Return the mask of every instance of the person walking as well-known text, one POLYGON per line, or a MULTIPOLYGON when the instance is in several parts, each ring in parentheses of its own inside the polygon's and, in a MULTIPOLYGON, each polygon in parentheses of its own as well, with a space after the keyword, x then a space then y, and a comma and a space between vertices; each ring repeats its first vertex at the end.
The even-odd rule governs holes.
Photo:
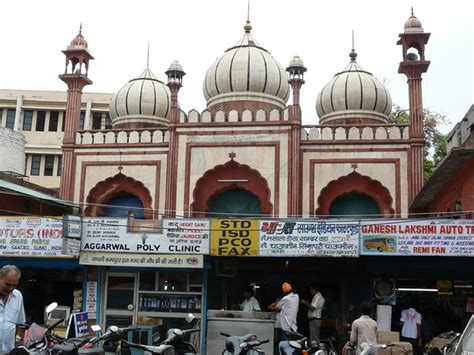
POLYGON ((16 326, 26 322, 23 301, 23 297, 20 291, 16 290, 18 284, 21 276, 20 270, 15 265, 5 265, 0 270, 0 354, 8 353, 14 348, 16 335, 23 337, 23 331, 16 326))
POLYGON ((350 344, 352 347, 356 347, 356 354, 359 355, 362 350, 362 344, 366 343, 369 344, 377 344, 377 325, 376 321, 369 317, 372 309, 372 303, 368 301, 363 301, 360 306, 361 312, 361 316, 357 319, 353 321, 351 329, 350 340, 350 344))
POLYGON ((309 338, 311 342, 315 342, 320 343, 320 331, 322 320, 322 312, 325 303, 325 299, 319 290, 313 285, 309 285, 309 291, 312 297, 311 302, 304 300, 300 302, 308 307, 308 313, 307 313, 309 324, 309 338))

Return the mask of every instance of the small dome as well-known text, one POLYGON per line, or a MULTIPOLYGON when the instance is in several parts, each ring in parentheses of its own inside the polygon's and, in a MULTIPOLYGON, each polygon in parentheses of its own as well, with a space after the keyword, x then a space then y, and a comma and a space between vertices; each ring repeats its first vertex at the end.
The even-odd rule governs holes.
POLYGON ((317 96, 316 105, 316 109, 321 123, 326 123, 331 121, 342 122, 369 122, 373 123, 380 122, 386 123, 392 108, 392 101, 389 93, 384 86, 369 72, 364 70, 356 61, 357 54, 353 50, 350 55, 351 61, 347 67, 341 72, 336 74, 333 79, 326 84, 317 96))
POLYGON ((294 56, 291 60, 289 64, 289 67, 299 67, 304 68, 304 64, 302 59, 298 56, 294 56))
POLYGON ((409 19, 405 22, 404 27, 405 32, 423 32, 423 28, 420 20, 415 16, 414 17, 413 9, 412 7, 411 17, 410 15, 409 19))
POLYGON ((88 44, 86 40, 84 38, 82 34, 82 25, 81 23, 78 35, 71 41, 69 47, 68 45, 68 49, 86 49, 88 48, 88 44))
POLYGON ((174 60, 170 65, 167 71, 168 72, 175 71, 179 72, 183 72, 184 74, 184 71, 182 65, 178 62, 180 61, 174 60))
POLYGON ((136 78, 129 81, 128 83, 115 93, 111 100, 109 109, 113 127, 150 127, 168 125, 168 120, 171 106, 170 99, 171 94, 169 89, 165 84, 158 80, 150 70, 146 69, 143 73, 136 78))
POLYGON ((251 34, 252 27, 249 22, 244 26, 245 33, 236 45, 226 50, 224 54, 215 61, 207 71, 204 81, 203 90, 208 107, 219 103, 242 100, 263 102, 284 108, 289 96, 289 90, 288 77, 282 65, 265 49, 256 42, 251 34))

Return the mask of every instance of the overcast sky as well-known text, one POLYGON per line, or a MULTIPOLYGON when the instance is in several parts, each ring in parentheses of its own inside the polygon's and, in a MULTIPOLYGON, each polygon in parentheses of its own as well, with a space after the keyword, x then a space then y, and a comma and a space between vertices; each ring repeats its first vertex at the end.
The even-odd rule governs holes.
MULTIPOLYGON (((185 112, 195 108, 199 111, 205 109, 202 85, 206 71, 216 58, 240 39, 247 14, 247 0, 139 0, 127 1, 85 0, 79 1, 16 0, 2 2, 2 16, 0 22, 0 35, 2 46, 0 61, 0 89, 66 90, 66 85, 56 77, 64 71, 64 56, 61 52, 77 34, 81 21, 83 25, 83 34, 95 59, 90 66, 89 76, 95 84, 85 88, 87 92, 115 92, 147 67, 147 43, 150 42, 150 68, 159 79, 166 82, 165 72, 172 60, 179 60, 187 74, 180 92, 180 103, 185 112)), ((410 15, 410 7, 414 6, 414 13, 422 23, 425 31, 432 33, 424 54, 431 65, 423 80, 423 102, 425 107, 448 116, 452 123, 442 129, 446 132, 463 117, 474 100, 473 89, 473 48, 474 18, 471 1, 393 0, 326 1, 304 0, 251 0, 250 12, 254 38, 274 56, 285 68, 294 55, 300 55, 308 69, 301 95, 304 124, 317 124, 318 120, 314 105, 317 94, 330 79, 347 65, 351 48, 351 31, 355 30, 355 48, 358 54, 358 63, 384 83, 391 94, 393 102, 404 108, 408 108, 408 95, 405 75, 398 74, 398 65, 402 56, 401 47, 396 45, 399 33, 403 32, 403 25, 410 15)))

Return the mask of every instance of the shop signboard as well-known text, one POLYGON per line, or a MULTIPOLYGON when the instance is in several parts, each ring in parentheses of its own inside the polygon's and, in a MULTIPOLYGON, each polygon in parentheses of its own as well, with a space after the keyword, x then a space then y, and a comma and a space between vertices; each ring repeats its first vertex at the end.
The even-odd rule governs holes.
POLYGON ((211 222, 211 255, 216 256, 241 256, 245 257, 254 256, 258 256, 259 246, 259 220, 243 219, 213 219, 211 222))
POLYGON ((86 294, 86 311, 88 314, 88 319, 96 319, 97 315, 96 311, 97 305, 98 285, 97 281, 88 281, 87 283, 86 294))
POLYGON ((260 223, 260 243, 259 256, 287 257, 321 256, 328 257, 357 257, 359 254, 359 223, 356 221, 347 222, 339 221, 306 221, 298 222, 294 221, 268 220, 262 220, 260 223))
POLYGON ((162 228, 148 231, 141 229, 128 228, 128 220, 124 218, 83 218, 83 231, 81 245, 81 251, 86 252, 97 252, 153 254, 161 253, 166 254, 209 254, 209 235, 210 225, 209 220, 179 219, 162 221, 162 228))
POLYGON ((474 220, 462 220, 428 220, 416 221, 410 220, 380 221, 361 221, 361 255, 365 255, 432 256, 474 256, 474 220))
POLYGON ((70 258, 71 256, 62 253, 63 245, 63 225, 62 218, 21 217, 17 218, 5 217, 7 218, 0 218, 0 256, 31 257, 61 257, 70 258))
POLYGON ((81 252, 79 263, 82 265, 109 266, 145 267, 156 267, 179 268, 203 268, 204 259, 203 255, 162 254, 155 254, 151 255, 137 254, 110 253, 90 252, 81 252))

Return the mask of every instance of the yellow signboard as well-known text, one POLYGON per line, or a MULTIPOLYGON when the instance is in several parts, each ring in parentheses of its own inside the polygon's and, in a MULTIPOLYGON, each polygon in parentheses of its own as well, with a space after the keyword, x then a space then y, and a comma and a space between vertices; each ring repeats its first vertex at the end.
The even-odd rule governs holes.
POLYGON ((211 220, 211 255, 216 256, 257 256, 259 251, 259 221, 257 220, 218 219, 220 220, 211 220))
POLYGON ((452 295, 453 293, 453 282, 450 280, 437 280, 437 283, 438 295, 452 295))

